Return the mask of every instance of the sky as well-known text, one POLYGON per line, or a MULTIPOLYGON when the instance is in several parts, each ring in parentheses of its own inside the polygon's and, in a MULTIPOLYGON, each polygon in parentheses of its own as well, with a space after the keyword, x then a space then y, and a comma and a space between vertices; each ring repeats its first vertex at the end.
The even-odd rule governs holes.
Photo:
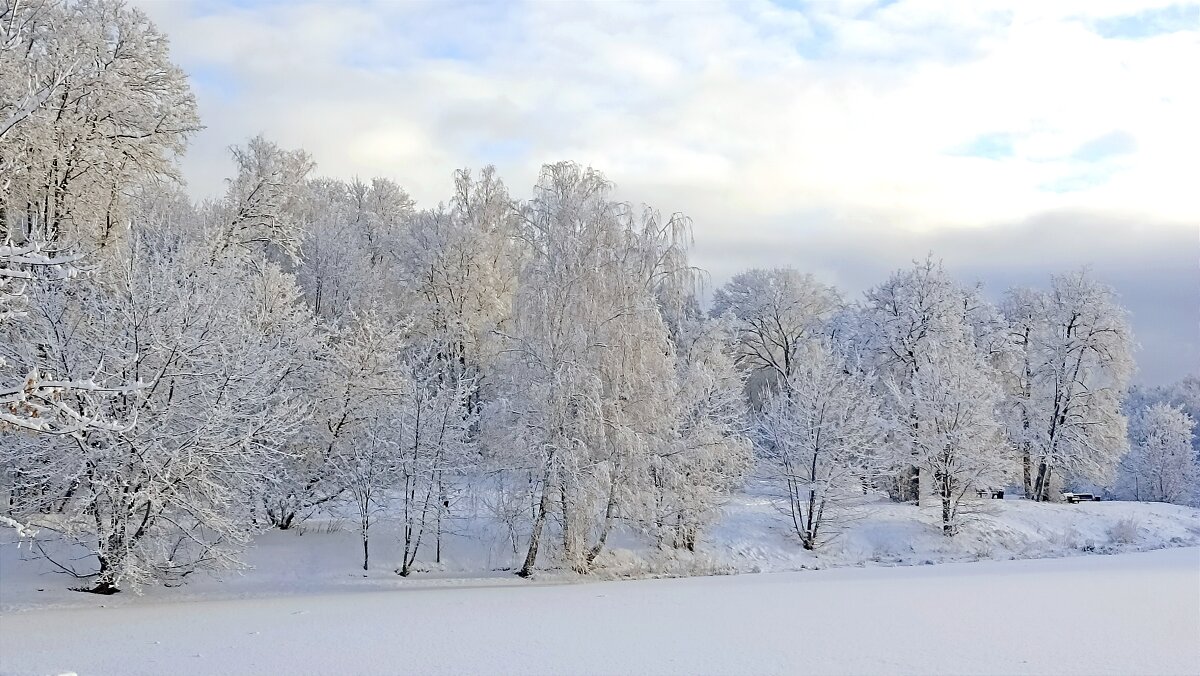
POLYGON ((541 164, 567 159, 593 166, 615 183, 618 198, 690 216, 694 223, 694 258, 717 286, 745 267, 796 267, 840 288, 850 300, 900 267, 931 252, 964 282, 981 282, 994 298, 1010 285, 1047 286, 1051 275, 1086 265, 1117 290, 1133 316, 1142 384, 1157 386, 1200 371, 1200 85, 1200 4, 1120 0, 803 1, 536 3, 262 0, 133 0, 171 40, 173 60, 190 74, 204 125, 182 163, 190 192, 199 198, 218 194, 232 169, 228 148, 256 134, 311 152, 321 176, 393 178, 427 207, 449 196, 454 169, 494 164, 515 196, 528 196, 541 164))

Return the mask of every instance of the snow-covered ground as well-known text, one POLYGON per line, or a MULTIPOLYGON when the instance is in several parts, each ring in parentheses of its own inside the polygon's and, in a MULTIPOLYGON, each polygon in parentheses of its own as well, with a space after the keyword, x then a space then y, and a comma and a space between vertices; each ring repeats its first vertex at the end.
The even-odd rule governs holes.
POLYGON ((1181 548, 1144 553, 1052 559, 581 584, 412 589, 211 601, 29 611, 0 615, 0 671, 15 674, 74 672, 80 674, 665 673, 688 674, 788 673, 1121 674, 1197 674, 1200 666, 1200 548, 1181 548))
MULTIPOLYGON (((620 534, 592 580, 550 569, 531 583, 513 577, 514 551, 502 528, 479 519, 454 523, 439 566, 427 559, 409 579, 395 576, 396 539, 384 524, 372 536, 372 570, 363 573, 357 536, 350 521, 328 518, 309 522, 302 531, 263 533, 246 554, 249 570, 195 579, 185 586, 104 597, 68 591, 76 582, 17 544, 12 529, 0 528, 0 673, 167 673, 614 672, 726 673, 750 672, 1200 673, 1200 510, 1171 505, 1113 502, 1074 505, 1036 504, 1021 500, 982 501, 969 527, 952 540, 940 535, 934 512, 884 501, 867 505, 856 521, 818 554, 801 550, 782 516, 761 495, 738 495, 695 555, 657 552, 629 533, 620 534), (598 582, 606 578, 767 572, 770 574, 673 580, 598 582)), ((62 562, 87 567, 88 559, 48 537, 43 545, 62 562)))
POLYGON ((857 519, 818 553, 802 550, 789 529, 789 524, 768 499, 753 494, 738 496, 709 538, 706 551, 738 571, 779 571, 852 565, 917 565, 958 561, 1060 557, 1096 553, 1106 554, 1183 546, 1200 545, 1200 509, 1169 504, 1114 501, 1072 504, 1036 503, 1022 499, 983 500, 971 505, 967 525, 955 538, 945 538, 940 530, 938 506, 919 508, 882 499, 862 507, 857 519))
MULTIPOLYGON (((934 508, 923 509, 882 500, 865 506, 858 519, 818 552, 803 551, 783 515, 758 493, 736 495, 695 553, 657 551, 629 533, 616 534, 593 579, 791 571, 840 567, 921 565, 935 563, 1040 558, 1116 553, 1200 545, 1200 509, 1157 503, 1107 502, 1074 504, 1034 504, 1024 500, 982 501, 966 529, 953 539, 942 536, 934 508)), ((247 570, 223 572, 220 577, 197 575, 181 588, 146 588, 141 595, 123 594, 100 601, 109 606, 180 600, 206 600, 437 586, 509 584, 524 550, 515 551, 502 526, 479 518, 453 524, 444 544, 441 564, 434 564, 432 548, 425 548, 414 575, 402 579, 393 573, 399 558, 399 539, 385 521, 372 530, 371 571, 361 570, 361 546, 352 520, 323 518, 308 521, 302 529, 261 533, 246 554, 247 570)), ((0 611, 96 605, 97 597, 68 590, 79 583, 35 555, 27 542, 18 544, 13 529, 0 527, 0 611)), ((93 560, 42 532, 43 547, 60 562, 86 570, 93 560)), ((541 583, 578 581, 580 577, 567 571, 551 570, 538 574, 541 583)))

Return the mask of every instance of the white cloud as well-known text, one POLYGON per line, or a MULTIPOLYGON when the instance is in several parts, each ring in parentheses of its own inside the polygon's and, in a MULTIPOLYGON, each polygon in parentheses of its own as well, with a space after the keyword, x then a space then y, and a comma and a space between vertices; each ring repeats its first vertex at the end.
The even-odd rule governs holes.
MULTIPOLYGON (((1089 28, 1087 17, 1131 11, 1132 3, 1067 3, 1050 14, 1042 4, 949 3, 903 0, 873 11, 868 3, 815 3, 802 13, 767 4, 610 4, 552 3, 492 11, 445 5, 298 3, 202 10, 178 2, 145 5, 171 36, 184 67, 222 68, 240 82, 238 103, 218 103, 201 90, 205 119, 222 134, 220 147, 264 129, 310 149, 326 173, 389 173, 412 183, 419 196, 430 200, 454 166, 499 160, 478 152, 496 138, 519 139, 533 154, 520 162, 567 157, 594 163, 633 193, 643 184, 695 184, 699 192, 723 185, 742 208, 780 214, 813 206, 887 217, 898 226, 917 228, 983 224, 1054 208, 1101 205, 1182 220, 1195 219, 1200 209, 1180 188, 1186 160, 1200 150, 1200 102, 1184 66, 1200 61, 1200 30, 1133 41, 1105 39, 1089 28), (1082 143, 1116 129, 1135 137, 1139 150, 1088 184, 1071 156, 1082 143), (949 152, 981 134, 1009 132, 1015 139, 1013 156, 985 161, 949 152)), ((216 171, 196 168, 197 190, 211 189, 216 171)), ((210 165, 215 154, 203 153, 188 164, 210 165)))
POLYGON ((214 194, 230 169, 225 148, 259 132, 312 153, 323 175, 392 176, 428 205, 447 195, 452 169, 494 162, 516 194, 525 194, 541 162, 570 159, 596 166, 617 183, 621 196, 694 216, 702 254, 736 242, 776 246, 780 236, 816 243, 847 228, 924 242, 935 233, 1026 221, 1044 213, 1113 214, 1177 233, 1200 222, 1193 164, 1200 153, 1200 91, 1191 72, 1200 60, 1200 27, 1136 39, 1105 39, 1094 28, 1102 18, 1135 14, 1155 5, 1141 0, 1103 0, 942 2, 905 0, 886 4, 816 0, 797 10, 768 2, 467 4, 371 2, 341 5, 319 1, 225 5, 183 1, 139 3, 172 39, 174 58, 187 70, 205 75, 196 84, 205 124, 184 164, 195 193, 214 194), (1127 139, 1124 152, 1087 158, 1081 149, 1103 136, 1127 139), (1008 144, 985 157, 964 153, 984 137, 1008 144))

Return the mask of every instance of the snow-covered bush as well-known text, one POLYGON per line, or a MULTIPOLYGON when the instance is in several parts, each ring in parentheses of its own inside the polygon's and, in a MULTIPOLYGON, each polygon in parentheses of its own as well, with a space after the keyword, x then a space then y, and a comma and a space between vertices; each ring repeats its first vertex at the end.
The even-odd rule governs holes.
POLYGON ((1108 530, 1108 534, 1111 542, 1117 544, 1124 545, 1128 545, 1136 543, 1138 539, 1140 526, 1137 519, 1132 516, 1127 516, 1114 523, 1108 530))

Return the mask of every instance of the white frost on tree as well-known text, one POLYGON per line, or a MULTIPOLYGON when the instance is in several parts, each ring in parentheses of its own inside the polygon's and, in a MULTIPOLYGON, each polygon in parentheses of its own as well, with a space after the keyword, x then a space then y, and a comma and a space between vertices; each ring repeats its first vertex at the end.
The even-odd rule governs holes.
POLYGON ((6 486, 19 515, 87 546, 95 558, 95 569, 70 569, 93 580, 91 589, 102 592, 180 578, 199 568, 228 566, 248 535, 248 499, 261 476, 285 458, 287 441, 307 415, 306 392, 309 360, 318 347, 313 323, 290 276, 271 263, 234 257, 211 260, 206 243, 187 229, 165 224, 146 224, 132 230, 130 262, 98 284, 81 285, 70 297, 47 289, 39 296, 37 320, 47 360, 63 365, 65 378, 144 383, 136 393, 98 400, 100 418, 115 420, 137 419, 131 428, 93 429, 53 439, 10 436, 2 446, 6 486))
POLYGON ((609 199, 610 185, 597 173, 569 163, 544 166, 533 201, 523 210, 519 236, 527 257, 518 278, 512 325, 507 336, 497 398, 492 405, 493 444, 502 463, 525 471, 532 515, 522 575, 532 574, 549 526, 556 517, 563 561, 577 570, 587 570, 602 550, 618 519, 645 522, 652 460, 672 440, 676 429, 676 350, 659 304, 660 281, 679 273, 682 220, 674 219, 662 225, 649 211, 640 215, 609 199))
POLYGON ((1002 392, 988 365, 972 347, 959 344, 938 348, 904 388, 894 383, 896 399, 905 406, 900 411, 912 413, 918 423, 915 427, 900 423, 896 428, 908 436, 920 469, 931 479, 932 492, 940 505, 942 530, 948 537, 956 534, 962 526, 965 506, 974 496, 975 491, 1003 484, 1010 470, 1011 460, 998 416, 1002 392))
POLYGON ((897 428, 881 451, 893 459, 898 474, 885 482, 891 494, 899 500, 921 500, 921 492, 931 490, 928 482, 921 475, 921 450, 910 446, 923 423, 916 405, 915 389, 920 372, 947 354, 976 353, 985 364, 1004 342, 993 334, 1000 329, 996 309, 982 299, 979 288, 964 287, 951 278, 940 263, 930 257, 894 274, 887 281, 867 291, 861 304, 843 320, 838 340, 888 387, 880 390, 897 428), (913 461, 905 466, 905 455, 911 455, 913 461))
POLYGON ((1117 489, 1122 495, 1135 500, 1194 505, 1200 500, 1200 464, 1192 445, 1196 422, 1179 408, 1163 403, 1156 403, 1143 410, 1133 421, 1131 427, 1131 448, 1121 463, 1117 489))
POLYGON ((199 129, 195 102, 184 73, 168 60, 167 39, 157 31, 143 12, 122 3, 101 0, 28 2, 9 0, 0 3, 0 230, 17 236, 39 235, 52 244, 79 243, 103 248, 118 243, 128 223, 128 197, 136 186, 160 183, 177 178, 176 157, 184 151, 189 135, 199 129))
POLYGON ((676 339, 676 385, 672 397, 676 408, 671 412, 676 425, 650 459, 649 473, 652 489, 641 498, 648 503, 642 510, 649 516, 644 522, 660 547, 694 550, 703 531, 715 520, 726 497, 742 485, 753 464, 752 449, 747 431, 748 413, 744 396, 744 375, 735 363, 736 342, 730 327, 722 320, 706 320, 695 317, 682 323, 676 339))
POLYGON ((1121 410, 1121 403, 1134 369, 1133 340, 1125 309, 1118 304, 1115 291, 1093 279, 1085 270, 1053 277, 1050 291, 1043 298, 1029 343, 1025 347, 1030 368, 1029 410, 1037 417, 1031 431, 1035 471, 1032 497, 1042 502, 1051 498, 1052 477, 1056 471, 1071 479, 1081 479, 1107 485, 1126 448, 1126 419, 1121 410))
POLYGON ((714 317, 729 314, 735 318, 740 342, 738 362, 754 373, 753 384, 759 389, 789 378, 797 364, 798 352, 804 349, 807 342, 825 333, 827 323, 842 303, 836 290, 818 282, 810 274, 803 274, 791 268, 769 269, 753 269, 740 273, 714 292, 711 313, 714 317))
POLYGON ((885 432, 879 402, 868 378, 853 368, 823 341, 812 341, 795 351, 796 363, 789 378, 770 390, 757 420, 762 475, 775 490, 775 495, 805 549, 813 550, 837 536, 855 512, 869 482, 876 472, 877 448, 885 432))

